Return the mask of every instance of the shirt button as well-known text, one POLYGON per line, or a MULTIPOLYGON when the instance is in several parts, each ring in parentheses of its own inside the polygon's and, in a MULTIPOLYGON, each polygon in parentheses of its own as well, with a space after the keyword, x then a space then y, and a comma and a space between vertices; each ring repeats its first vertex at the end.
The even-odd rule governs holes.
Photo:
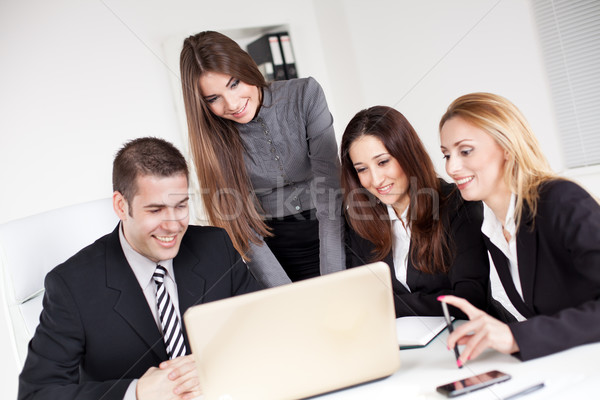
POLYGON ((295 206, 296 211, 297 210, 300 210, 300 206, 295 206))
POLYGON ((279 160, 279 156, 275 156, 275 160, 279 160))

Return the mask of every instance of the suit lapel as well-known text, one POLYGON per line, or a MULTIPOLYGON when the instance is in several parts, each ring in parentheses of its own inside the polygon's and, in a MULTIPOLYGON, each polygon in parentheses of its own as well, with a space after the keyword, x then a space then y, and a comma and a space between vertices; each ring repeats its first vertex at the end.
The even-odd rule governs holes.
MULTIPOLYGON (((406 294, 410 293, 402 283, 398 279, 396 275, 395 267, 393 259, 393 251, 390 251, 383 261, 389 265, 392 279, 392 284, 393 290, 395 294, 401 293, 402 294, 406 294)), ((409 281, 409 277, 407 275, 407 282, 409 281)))
POLYGON ((495 246, 489 239, 487 236, 483 235, 485 243, 492 257, 494 265, 498 273, 498 275, 507 294, 510 300, 517 310, 526 318, 533 316, 533 313, 522 300, 514 285, 508 264, 508 260, 502 251, 495 246))
POLYGON ((537 237, 536 232, 531 230, 532 221, 523 221, 519 229, 517 236, 517 254, 519 266, 519 272, 524 300, 533 313, 533 289, 535 277, 537 261, 537 237))
POLYGON ((145 297, 134 274, 126 260, 119 241, 118 226, 112 234, 109 240, 106 256, 107 287, 111 288, 120 292, 120 296, 114 306, 115 312, 122 316, 125 320, 137 334, 159 358, 160 360, 164 360, 168 359, 163 339, 161 335, 145 297))
MULTIPOLYGON (((200 260, 182 243, 178 254, 173 261, 173 265, 179 300, 179 307, 182 320, 185 312, 188 308, 195 305, 204 303, 204 299, 206 280, 201 276, 200 269, 200 260)), ((184 321, 182 321, 183 331, 187 350, 189 355, 191 350, 190 348, 184 321)))
POLYGON ((413 247, 412 240, 409 249, 407 264, 407 283, 411 290, 418 290, 419 286, 419 282, 421 279, 423 273, 419 270, 415 268, 413 264, 410 255, 413 247))

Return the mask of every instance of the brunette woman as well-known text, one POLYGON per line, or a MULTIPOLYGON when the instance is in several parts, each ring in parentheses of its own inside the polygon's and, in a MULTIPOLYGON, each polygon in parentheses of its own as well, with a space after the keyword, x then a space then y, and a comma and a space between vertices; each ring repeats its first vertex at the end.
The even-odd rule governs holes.
MULTIPOLYGON (((437 177, 432 162, 414 129, 401 113, 390 107, 376 106, 361 111, 353 117, 345 130, 341 144, 342 178, 346 217, 350 227, 348 234, 347 266, 352 267, 379 260, 387 262, 391 270, 396 311, 397 316, 420 315, 442 315, 442 309, 436 298, 442 294, 456 294, 484 307, 487 282, 487 257, 482 240, 477 235, 480 223, 473 212, 475 204, 462 201, 456 187, 437 177)), ((453 310, 456 316, 462 316, 457 310, 453 310)))
POLYGON ((231 39, 217 32, 206 31, 187 38, 184 43, 180 61, 183 92, 188 124, 190 145, 205 207, 210 223, 226 229, 236 248, 247 262, 253 274, 266 286, 274 286, 344 269, 343 230, 339 184, 339 162, 332 118, 320 85, 312 78, 278 81, 267 84, 252 58, 231 39))

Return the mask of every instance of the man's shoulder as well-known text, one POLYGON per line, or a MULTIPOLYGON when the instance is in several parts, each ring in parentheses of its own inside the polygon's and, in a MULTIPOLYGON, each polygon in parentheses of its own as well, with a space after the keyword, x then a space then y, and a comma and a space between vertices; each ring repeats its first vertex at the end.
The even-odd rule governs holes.
POLYGON ((222 228, 211 226, 189 225, 183 239, 186 242, 202 240, 223 240, 224 237, 228 238, 226 231, 222 228))
POLYGON ((57 274, 66 277, 77 275, 86 274, 88 275, 92 273, 94 267, 105 267, 107 249, 109 246, 110 238, 113 233, 110 233, 101 237, 94 242, 85 247, 51 270, 49 274, 57 274))
POLYGON ((230 257, 235 251, 229 236, 226 231, 222 228, 211 226, 207 226, 189 225, 182 241, 182 247, 189 249, 192 253, 197 254, 211 255, 211 257, 216 257, 220 259, 223 257, 230 257))

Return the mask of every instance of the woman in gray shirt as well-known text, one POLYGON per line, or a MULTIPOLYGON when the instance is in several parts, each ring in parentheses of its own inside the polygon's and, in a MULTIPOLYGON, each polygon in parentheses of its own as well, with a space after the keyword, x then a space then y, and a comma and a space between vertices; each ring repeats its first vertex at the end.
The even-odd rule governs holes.
POLYGON ((217 32, 206 31, 185 39, 180 61, 183 93, 188 123, 190 145, 201 188, 205 208, 210 222, 227 230, 236 248, 247 262, 254 276, 266 286, 274 286, 344 269, 343 232, 339 175, 339 162, 332 118, 320 85, 312 78, 267 83, 250 56, 231 39, 217 32))

